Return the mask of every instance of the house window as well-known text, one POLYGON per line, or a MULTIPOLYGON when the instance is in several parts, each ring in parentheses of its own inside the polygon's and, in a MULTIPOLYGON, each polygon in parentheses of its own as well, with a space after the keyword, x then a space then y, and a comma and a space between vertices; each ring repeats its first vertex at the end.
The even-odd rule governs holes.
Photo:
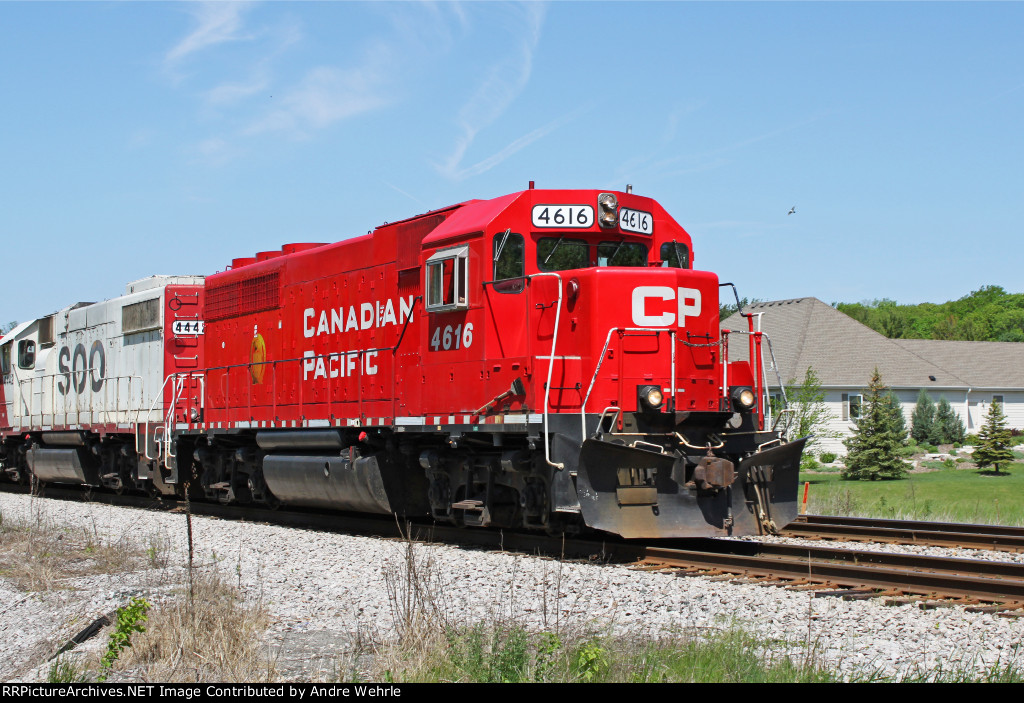
POLYGON ((30 369, 34 368, 36 344, 34 340, 21 340, 18 345, 18 364, 20 369, 30 369))
POLYGON ((468 308, 468 247, 465 246, 441 251, 434 254, 427 260, 426 291, 426 311, 444 311, 468 308))
POLYGON ((993 395, 992 398, 992 403, 998 403, 1002 406, 1004 404, 1003 395, 993 395))
POLYGON ((863 397, 862 394, 842 394, 843 420, 855 420, 860 419, 862 412, 863 397))

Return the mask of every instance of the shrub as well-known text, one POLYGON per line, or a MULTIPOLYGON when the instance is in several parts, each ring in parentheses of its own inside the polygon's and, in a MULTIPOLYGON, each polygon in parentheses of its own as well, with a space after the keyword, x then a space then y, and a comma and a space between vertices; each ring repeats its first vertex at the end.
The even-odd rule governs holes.
POLYGON ((830 464, 835 462, 837 458, 836 454, 832 452, 825 452, 820 455, 821 462, 830 464))

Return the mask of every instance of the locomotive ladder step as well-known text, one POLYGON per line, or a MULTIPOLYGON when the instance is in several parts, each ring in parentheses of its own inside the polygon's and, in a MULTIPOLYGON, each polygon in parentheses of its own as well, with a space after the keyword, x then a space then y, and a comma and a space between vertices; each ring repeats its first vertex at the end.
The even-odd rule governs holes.
POLYGON ((470 510, 482 510, 484 505, 484 501, 468 499, 452 504, 451 509, 470 510))
POLYGON ((219 490, 227 490, 230 486, 230 482, 219 482, 209 486, 210 489, 219 490))

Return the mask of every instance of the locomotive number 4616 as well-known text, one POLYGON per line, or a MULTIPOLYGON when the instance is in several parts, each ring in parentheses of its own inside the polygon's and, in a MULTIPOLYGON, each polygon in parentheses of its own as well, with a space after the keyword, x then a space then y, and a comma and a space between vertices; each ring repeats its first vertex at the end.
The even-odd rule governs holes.
POLYGON ((463 326, 462 324, 453 327, 450 325, 435 328, 432 335, 430 346, 433 351, 443 350, 458 349, 463 347, 467 348, 471 346, 473 339, 473 323, 467 323, 463 326))
POLYGON ((542 204, 533 206, 532 213, 532 223, 535 228, 557 227, 562 228, 588 228, 594 225, 594 209, 588 205, 570 205, 542 204))

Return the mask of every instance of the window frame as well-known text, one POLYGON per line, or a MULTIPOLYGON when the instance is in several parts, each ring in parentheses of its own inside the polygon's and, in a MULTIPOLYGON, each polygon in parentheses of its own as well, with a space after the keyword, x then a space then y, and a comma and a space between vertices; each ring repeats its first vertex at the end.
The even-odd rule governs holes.
POLYGON ((498 267, 499 259, 494 258, 496 248, 505 236, 507 232, 499 232, 494 235, 492 242, 492 286, 496 292, 504 294, 517 294, 525 290, 526 282, 526 240, 523 234, 508 231, 508 239, 505 243, 501 253, 504 254, 506 250, 511 251, 508 247, 516 240, 512 239, 517 237, 521 250, 520 265, 521 273, 515 276, 499 278, 498 267))
POLYGON ((34 369, 37 349, 36 341, 32 339, 23 339, 18 342, 18 367, 23 370, 30 370, 34 369))
POLYGON ((863 417, 863 393, 842 393, 843 417, 841 418, 845 421, 853 421, 863 417), (854 416, 852 400, 855 398, 859 399, 856 405, 858 409, 857 414, 854 416))
POLYGON ((659 255, 662 267, 677 268, 681 270, 691 270, 690 262, 691 254, 689 246, 683 242, 662 242, 658 249, 659 255), (671 266, 670 261, 665 255, 675 255, 678 259, 678 255, 674 248, 676 244, 685 252, 685 262, 679 262, 684 265, 677 267, 671 266), (671 247, 667 252, 665 247, 671 247))
POLYGON ((469 268, 468 263, 469 245, 463 245, 434 252, 425 262, 424 291, 425 311, 430 312, 442 312, 469 309, 469 268), (444 268, 447 261, 452 261, 452 298, 450 302, 445 302, 444 279, 444 268), (438 272, 441 276, 436 291, 432 290, 432 285, 437 279, 438 272), (436 294, 440 292, 440 301, 436 300, 436 294))

